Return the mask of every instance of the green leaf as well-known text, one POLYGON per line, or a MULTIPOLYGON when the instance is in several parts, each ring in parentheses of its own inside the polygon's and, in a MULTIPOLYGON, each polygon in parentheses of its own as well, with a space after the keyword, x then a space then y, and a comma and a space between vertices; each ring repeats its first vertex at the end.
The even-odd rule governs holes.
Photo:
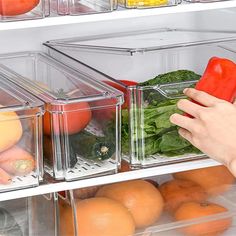
POLYGON ((177 150, 182 149, 191 145, 188 141, 184 139, 178 134, 177 129, 176 130, 168 132, 163 135, 162 136, 160 144, 160 150, 163 154, 164 153, 177 150))
POLYGON ((176 70, 178 71, 174 71, 159 75, 154 78, 139 84, 141 86, 151 86, 161 84, 172 83, 176 83, 180 82, 189 81, 199 80, 201 76, 192 71, 188 70, 176 70))

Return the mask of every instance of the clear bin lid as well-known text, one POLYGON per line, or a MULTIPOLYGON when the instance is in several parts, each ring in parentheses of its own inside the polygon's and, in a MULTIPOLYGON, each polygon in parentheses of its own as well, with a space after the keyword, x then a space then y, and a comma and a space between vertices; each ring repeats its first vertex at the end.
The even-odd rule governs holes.
MULTIPOLYGON (((15 111, 28 110, 35 111, 31 114, 34 115, 34 112, 43 112, 44 108, 44 103, 32 95, 21 88, 15 85, 15 84, 8 80, 9 79, 0 73, 0 112, 3 111, 15 111), (37 107, 37 110, 33 109, 37 107)), ((26 113, 29 115, 31 113, 26 113)))
POLYGON ((163 49, 182 46, 186 46, 210 43, 217 42, 223 42, 232 40, 236 40, 236 32, 230 31, 197 31, 178 29, 153 29, 151 30, 142 31, 124 32, 120 33, 86 37, 76 38, 71 39, 59 40, 50 41, 46 43, 47 45, 62 46, 92 50, 104 51, 117 54, 127 53, 132 55, 135 53, 141 53, 163 49))
POLYGON ((104 82, 96 82, 96 76, 92 77, 89 71, 83 71, 75 70, 43 53, 33 52, 24 52, 22 53, 16 53, 0 55, 0 72, 6 74, 12 82, 16 83, 39 98, 46 103, 53 106, 47 106, 47 109, 52 111, 54 107, 58 112, 58 109, 54 106, 85 101, 87 102, 99 100, 104 100, 103 105, 104 107, 123 103, 123 96, 122 92, 112 88, 105 83, 107 79, 104 75, 104 82))

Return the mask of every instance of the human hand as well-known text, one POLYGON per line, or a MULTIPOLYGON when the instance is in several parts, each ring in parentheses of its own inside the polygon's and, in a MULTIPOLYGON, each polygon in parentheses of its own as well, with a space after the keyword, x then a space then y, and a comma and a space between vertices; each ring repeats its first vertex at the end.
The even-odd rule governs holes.
POLYGON ((202 106, 186 99, 180 99, 177 104, 177 107, 181 110, 191 115, 193 118, 178 114, 174 114, 170 117, 170 121, 174 124, 180 127, 179 134, 193 145, 210 157, 220 162, 228 167, 236 177, 236 105, 230 103, 212 96, 204 92, 190 88, 183 91, 185 95, 204 106, 202 106))

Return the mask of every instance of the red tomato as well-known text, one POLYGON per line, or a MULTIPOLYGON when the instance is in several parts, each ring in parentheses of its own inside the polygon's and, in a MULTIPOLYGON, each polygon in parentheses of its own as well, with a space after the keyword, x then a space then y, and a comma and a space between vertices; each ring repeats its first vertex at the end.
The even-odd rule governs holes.
POLYGON ((116 106, 117 100, 115 99, 104 99, 106 100, 102 100, 91 102, 91 106, 95 109, 92 109, 93 116, 97 121, 101 122, 105 121, 106 122, 109 120, 113 120, 115 116, 116 110, 116 106))
POLYGON ((39 4, 40 0, 0 0, 0 14, 4 16, 14 16, 26 13, 30 11, 34 8, 39 4))
POLYGON ((51 134, 51 128, 53 128, 53 133, 57 135, 63 133, 63 129, 64 129, 64 133, 69 134, 73 134, 77 133, 82 130, 87 126, 90 121, 92 117, 92 115, 89 104, 86 102, 79 102, 81 103, 72 104, 68 104, 61 106, 57 106, 59 107, 54 110, 62 111, 66 111, 65 112, 62 116, 57 114, 58 113, 53 113, 47 112, 44 114, 43 125, 44 134, 49 135, 51 134), (51 122, 53 123, 53 127, 51 127, 51 122), (61 119, 59 118, 62 117, 61 119))

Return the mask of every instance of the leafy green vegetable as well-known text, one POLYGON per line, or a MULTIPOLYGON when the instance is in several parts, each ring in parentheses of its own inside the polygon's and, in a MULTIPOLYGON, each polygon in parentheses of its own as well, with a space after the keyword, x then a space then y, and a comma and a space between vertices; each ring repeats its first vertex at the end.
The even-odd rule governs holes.
POLYGON ((156 136, 151 136, 153 137, 145 138, 144 141, 144 146, 145 150, 144 151, 146 156, 151 155, 157 153, 161 152, 160 151, 160 147, 159 146, 161 139, 156 136))
POLYGON ((190 144, 190 143, 184 139, 179 136, 177 130, 173 130, 173 131, 168 132, 162 135, 161 140, 159 144, 159 146, 161 153, 164 153, 181 149, 185 148, 191 145, 190 144))
MULTIPOLYGON (((179 70, 177 71, 173 71, 165 74, 161 74, 152 79, 145 82, 139 84, 139 86, 152 86, 165 84, 174 83, 178 83, 190 81, 195 81, 200 79, 200 75, 188 70, 179 70)), ((148 89, 143 91, 143 99, 146 103, 148 105, 155 106, 159 106, 159 103, 163 102, 164 104, 166 101, 166 97, 165 97, 155 89, 148 89)))
POLYGON ((178 71, 174 71, 159 75, 154 78, 147 81, 139 84, 141 86, 151 86, 161 84, 172 83, 176 83, 180 82, 189 81, 199 80, 201 76, 192 71, 186 70, 176 70, 178 71))
POLYGON ((121 137, 122 149, 122 153, 127 154, 128 156, 129 152, 129 122, 128 111, 129 110, 125 109, 123 110, 122 111, 122 116, 121 133, 121 137))
MULTIPOLYGON (((189 153, 199 153, 199 150, 194 147, 186 140, 179 136, 177 126, 173 125, 169 120, 170 116, 174 113, 182 113, 177 108, 176 104, 179 99, 168 99, 155 89, 147 89, 143 91, 143 99, 145 102, 144 107, 137 111, 141 119, 138 123, 137 132, 138 140, 136 140, 139 144, 143 143, 145 155, 146 157, 157 153, 169 156, 174 156, 189 153)), ((148 81, 138 84, 142 86, 150 85, 151 86, 159 84, 198 80, 201 76, 191 71, 185 70, 179 70, 160 75, 148 81)), ((123 109, 122 114, 122 149, 128 151, 129 135, 128 111, 123 109)))

